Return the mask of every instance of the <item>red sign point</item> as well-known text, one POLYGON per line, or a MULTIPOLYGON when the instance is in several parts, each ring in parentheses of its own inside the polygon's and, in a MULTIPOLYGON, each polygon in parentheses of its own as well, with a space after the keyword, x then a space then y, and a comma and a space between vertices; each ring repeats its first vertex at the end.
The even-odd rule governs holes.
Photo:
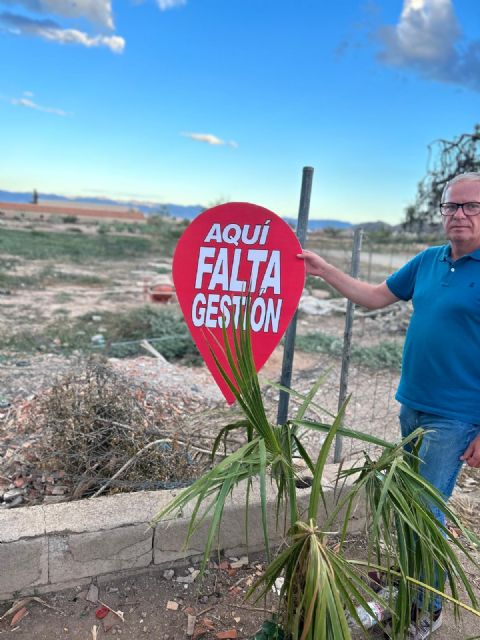
POLYGON ((250 297, 249 319, 253 354, 256 370, 260 370, 281 339, 296 310, 304 286, 305 274, 304 262, 295 256, 301 252, 301 246, 290 226, 274 213, 262 207, 247 203, 228 203, 206 210, 191 222, 177 244, 173 262, 173 277, 177 296, 187 324, 194 340, 211 373, 229 404, 233 403, 234 396, 222 377, 210 352, 210 347, 226 370, 230 370, 222 349, 224 342, 222 326, 224 321, 229 334, 237 327, 246 310, 247 295, 250 297))

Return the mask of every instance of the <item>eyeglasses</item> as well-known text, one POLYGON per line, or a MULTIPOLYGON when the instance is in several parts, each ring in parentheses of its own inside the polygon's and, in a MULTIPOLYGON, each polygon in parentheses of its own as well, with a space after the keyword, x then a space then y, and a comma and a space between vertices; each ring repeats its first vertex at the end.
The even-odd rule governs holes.
POLYGON ((478 202, 454 203, 450 202, 440 204, 440 211, 443 216, 452 216, 456 214, 458 208, 461 208, 463 212, 466 216, 474 216, 480 214, 480 203, 478 202))

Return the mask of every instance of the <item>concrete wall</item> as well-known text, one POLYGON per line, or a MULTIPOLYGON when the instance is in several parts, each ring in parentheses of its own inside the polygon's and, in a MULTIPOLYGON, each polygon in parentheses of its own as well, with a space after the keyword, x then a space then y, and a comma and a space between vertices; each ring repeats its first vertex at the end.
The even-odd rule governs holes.
MULTIPOLYGON (((8 600, 21 595, 29 595, 67 588, 89 582, 94 578, 106 578, 178 564, 202 555, 206 538, 207 524, 195 533, 187 549, 183 549, 189 520, 189 511, 151 528, 149 524, 154 515, 176 495, 179 491, 158 491, 123 494, 81 501, 14 509, 0 512, 0 600, 8 600)), ((223 517, 218 546, 226 555, 238 555, 242 553, 258 551, 264 548, 260 514, 260 501, 258 491, 250 493, 249 512, 249 544, 247 549, 245 542, 245 490, 239 486, 227 502, 223 517)), ((275 495, 272 490, 268 499, 269 528, 271 543, 280 542, 283 532, 275 530, 275 495)), ((326 469, 324 488, 327 504, 331 506, 338 495, 334 496, 334 481, 337 469, 335 464, 326 469)), ((364 505, 358 505, 351 521, 351 531, 358 531, 364 524, 364 505)), ((305 509, 308 502, 309 490, 299 490, 300 503, 305 509)))

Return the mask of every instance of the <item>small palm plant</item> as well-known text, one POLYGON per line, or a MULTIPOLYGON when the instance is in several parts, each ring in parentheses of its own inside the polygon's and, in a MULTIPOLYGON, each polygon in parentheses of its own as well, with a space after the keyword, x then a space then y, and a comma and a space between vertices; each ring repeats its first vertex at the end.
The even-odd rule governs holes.
POLYGON ((422 434, 421 429, 399 443, 392 443, 342 426, 345 405, 330 424, 305 419, 306 410, 313 404, 318 384, 303 399, 295 418, 282 425, 273 424, 268 418, 254 364, 248 323, 228 334, 225 328, 223 349, 230 371, 224 368, 211 349, 217 366, 244 413, 245 419, 227 425, 220 431, 213 448, 214 453, 225 436, 235 429, 245 429, 246 443, 228 456, 170 502, 154 519, 152 524, 194 502, 186 543, 207 517, 210 521, 202 566, 203 571, 213 549, 226 500, 236 485, 244 481, 247 485, 247 505, 253 480, 258 478, 266 556, 270 563, 261 577, 251 588, 247 596, 259 599, 271 590, 279 576, 285 577, 280 596, 280 626, 270 624, 271 635, 263 630, 258 638, 290 638, 294 640, 347 640, 352 638, 352 624, 365 631, 356 607, 361 606, 374 617, 378 616, 368 603, 379 597, 365 579, 370 568, 381 572, 391 595, 380 602, 392 615, 390 638, 404 638, 410 623, 411 608, 421 589, 424 594, 423 607, 428 608, 433 593, 453 602, 455 614, 461 607, 480 617, 476 598, 454 550, 460 551, 475 563, 467 547, 437 522, 429 509, 429 504, 439 507, 469 542, 479 542, 464 527, 436 489, 418 474, 417 443, 422 434), (363 465, 339 471, 339 478, 352 476, 353 482, 321 525, 318 521, 319 503, 325 503, 322 485, 323 472, 336 434, 358 439, 381 447, 383 451, 376 461, 366 456, 363 465), (368 551, 366 560, 349 560, 345 554, 345 542, 352 510, 361 493, 366 495, 368 551), (273 480, 277 493, 277 516, 284 507, 288 515, 287 545, 272 561, 267 526, 267 482, 273 480), (307 513, 301 513, 297 499, 296 477, 293 461, 294 454, 302 457, 313 477, 307 513), (299 428, 325 432, 326 436, 315 463, 298 437, 299 428), (469 597, 470 605, 460 602, 458 590, 460 584, 469 597), (450 587, 451 595, 443 593, 445 580, 450 587), (410 454, 404 450, 407 444, 414 448, 410 454), (337 534, 332 542, 330 533, 333 529, 337 534))

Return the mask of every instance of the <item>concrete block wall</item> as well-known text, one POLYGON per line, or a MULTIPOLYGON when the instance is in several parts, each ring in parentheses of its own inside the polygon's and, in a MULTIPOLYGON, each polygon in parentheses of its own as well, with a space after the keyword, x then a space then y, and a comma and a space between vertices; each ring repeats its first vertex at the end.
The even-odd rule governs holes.
MULTIPOLYGON (((187 549, 184 548, 191 506, 180 516, 163 521, 153 529, 149 524, 156 513, 180 491, 156 491, 124 494, 74 502, 21 508, 0 512, 0 600, 8 600, 21 595, 31 595, 66 588, 88 582, 95 578, 106 578, 171 566, 202 555, 209 523, 204 523, 191 539, 187 549)), ((245 489, 240 486, 226 502, 217 547, 227 555, 235 555, 262 550, 264 546, 259 492, 250 492, 248 516, 249 528, 247 549, 245 531, 245 489)), ((269 537, 272 544, 280 542, 283 531, 276 531, 275 494, 271 489, 268 498, 268 515, 269 537)), ((334 480, 338 466, 332 465, 326 470, 324 488, 328 506, 334 503, 334 480)), ((357 531, 364 525, 364 507, 359 503, 351 521, 351 531, 357 531)), ((308 506, 309 490, 299 490, 299 505, 308 506)))

